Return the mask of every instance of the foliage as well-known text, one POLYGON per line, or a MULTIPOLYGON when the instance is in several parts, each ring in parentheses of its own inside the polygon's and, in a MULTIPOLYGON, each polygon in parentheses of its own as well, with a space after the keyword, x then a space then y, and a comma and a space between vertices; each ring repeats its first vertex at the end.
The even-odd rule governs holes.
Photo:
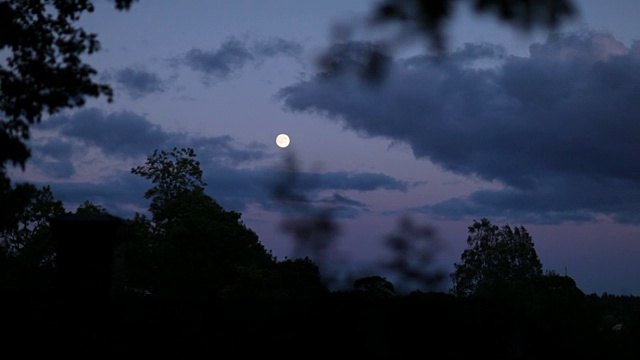
POLYGON ((312 261, 308 256, 303 258, 287 259, 276 263, 276 278, 272 284, 277 292, 274 298, 283 300, 296 299, 311 299, 328 294, 328 290, 323 283, 318 265, 312 261))
POLYGON ((398 277, 399 287, 409 291, 414 290, 416 286, 421 289, 434 289, 440 285, 445 276, 441 269, 436 268, 435 259, 441 249, 441 243, 433 226, 417 224, 411 217, 403 216, 398 220, 398 230, 388 235, 385 242, 390 257, 383 265, 398 277))
POLYGON ((0 176, 0 202, 3 204, 0 207, 0 231, 4 232, 9 230, 16 226, 19 221, 20 216, 29 202, 34 192, 34 186, 29 184, 19 184, 12 186, 9 179, 0 176))
POLYGON ((54 281, 54 268, 56 256, 56 249, 48 219, 65 213, 62 202, 55 200, 49 186, 38 188, 31 184, 21 184, 6 189, 3 198, 8 203, 2 203, 3 212, 14 211, 3 216, 2 226, 0 230, 0 292, 8 291, 15 292, 39 293, 51 291, 54 281))
POLYGON ((284 206, 286 211, 291 214, 281 224, 284 231, 292 236, 294 241, 294 252, 298 256, 311 256, 314 260, 322 264, 333 249, 337 236, 341 231, 339 223, 334 219, 334 209, 330 206, 318 206, 316 202, 308 196, 308 190, 303 188, 300 166, 297 160, 293 154, 287 154, 285 160, 280 179, 272 188, 272 194, 275 199, 284 206))
POLYGON ((333 43, 338 43, 325 51, 319 59, 319 66, 329 74, 333 74, 349 69, 354 69, 352 62, 354 50, 357 50, 357 69, 361 78, 374 84, 383 79, 387 72, 390 61, 389 54, 399 47, 417 42, 440 54, 445 54, 447 50, 447 26, 455 18, 457 10, 462 6, 469 6, 476 14, 494 18, 499 22, 519 31, 526 32, 538 27, 555 30, 560 24, 578 13, 574 0, 538 1, 526 0, 383 0, 373 5, 363 30, 391 30, 383 33, 388 35, 378 36, 376 41, 367 48, 359 48, 362 44, 354 45, 349 43, 350 34, 355 33, 354 24, 343 24, 334 31, 336 38, 333 43))
POLYGON ((4 253, 8 256, 20 258, 29 263, 38 266, 46 263, 51 265, 55 251, 55 247, 52 241, 48 221, 52 217, 64 214, 65 210, 61 201, 55 200, 49 186, 44 186, 39 189, 32 185, 26 184, 15 188, 14 192, 19 193, 18 197, 26 200, 21 207, 21 211, 15 214, 14 222, 0 232, 0 243, 4 253))
POLYGON ((451 276, 454 285, 453 292, 457 295, 463 296, 487 294, 513 289, 529 282, 542 275, 542 266, 534 247, 533 241, 527 230, 522 226, 513 229, 508 225, 504 225, 502 229, 485 218, 480 221, 474 221, 473 225, 468 228, 469 235, 467 239, 468 248, 464 250, 461 256, 461 262, 454 264, 455 271, 451 276))
MULTIPOLYGON (((86 97, 107 96, 108 100, 112 100, 112 90, 108 85, 97 83, 91 78, 96 74, 96 70, 83 61, 83 56, 92 54, 100 49, 96 34, 89 33, 77 25, 82 14, 94 11, 93 2, 86 0, 40 0, 38 1, 0 1, 0 50, 9 54, 4 63, 0 63, 0 132, 0 160, 2 176, 6 176, 5 167, 7 162, 23 166, 31 154, 25 142, 30 136, 30 126, 40 121, 45 113, 54 114, 62 109, 83 106, 86 97)), ((120 10, 128 9, 133 0, 116 0, 115 7, 120 10)))
POLYGON ((150 206, 151 219, 139 214, 134 221, 137 226, 137 260, 148 258, 148 270, 139 273, 147 279, 138 279, 138 283, 146 283, 145 289, 161 297, 203 300, 233 296, 241 293, 246 294, 249 290, 240 285, 247 283, 260 283, 260 278, 267 277, 275 260, 259 241, 258 236, 242 222, 240 213, 226 210, 203 191, 206 185, 202 180, 202 172, 194 150, 190 148, 174 149, 171 151, 156 151, 148 157, 144 165, 133 168, 131 172, 151 180, 154 185, 144 195, 152 200, 150 206))
MULTIPOLYGON (((395 23, 414 30, 418 35, 428 38, 436 49, 444 48, 444 38, 443 29, 448 21, 454 14, 456 1, 450 0, 385 0, 374 9, 373 21, 380 24, 395 23)), ((514 0, 509 1, 501 0, 473 0, 467 1, 478 14, 495 16, 497 20, 519 29, 528 30, 536 26, 555 28, 564 18, 572 16, 576 10, 571 0, 542 1, 514 0)))
POLYGON ((173 148, 172 151, 156 150, 147 159, 144 165, 134 167, 131 172, 152 181, 154 186, 146 191, 144 197, 152 200, 149 208, 155 223, 160 224, 171 221, 172 217, 179 216, 180 210, 185 204, 179 200, 185 200, 184 195, 191 193, 202 193, 206 184, 202 180, 202 171, 200 167, 200 162, 196 160, 195 150, 191 148, 173 148))
MULTIPOLYGON (((110 86, 93 81, 97 71, 83 59, 101 48, 96 35, 85 31, 78 23, 82 15, 94 11, 93 2, 88 0, 10 0, 0 2, 0 53, 7 56, 0 63, 0 204, 0 229, 7 229, 16 226, 15 214, 21 213, 30 196, 28 186, 22 185, 12 186, 6 168, 9 163, 24 167, 31 154, 27 145, 31 126, 41 121, 44 116, 54 114, 66 108, 81 107, 87 97, 105 96, 111 102, 112 92, 110 86)), ((134 0, 115 0, 115 9, 128 10, 134 0)))

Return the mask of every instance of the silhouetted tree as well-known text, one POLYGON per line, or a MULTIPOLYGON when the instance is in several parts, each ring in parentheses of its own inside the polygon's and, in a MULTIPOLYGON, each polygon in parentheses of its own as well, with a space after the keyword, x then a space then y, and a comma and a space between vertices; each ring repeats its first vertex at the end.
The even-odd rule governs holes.
POLYGON ((14 221, 0 232, 0 245, 7 256, 18 258, 35 266, 47 264, 51 265, 54 257, 55 247, 52 241, 49 226, 49 218, 64 214, 65 210, 62 202, 55 199, 49 185, 38 189, 32 184, 24 184, 14 189, 16 196, 24 201, 19 207, 21 211, 14 213, 14 221))
MULTIPOLYGON (((29 139, 31 125, 40 121, 45 114, 54 114, 62 109, 83 106, 86 97, 94 97, 105 95, 111 101, 112 91, 108 85, 97 83, 92 79, 97 71, 84 61, 84 57, 98 51, 100 47, 96 34, 89 33, 78 25, 81 16, 85 13, 94 11, 93 2, 88 0, 44 0, 28 1, 13 0, 0 2, 0 50, 8 55, 5 62, 0 63, 0 172, 5 177, 5 166, 8 161, 23 166, 31 153, 24 142, 29 139)), ((128 9, 133 0, 115 0, 115 7, 120 10, 128 9)))
POLYGON ((151 269, 147 273, 150 281, 147 290, 154 294, 174 298, 202 300, 249 295, 266 281, 275 260, 259 241, 258 236, 242 222, 240 213, 223 209, 216 201, 204 192, 205 183, 201 180, 202 172, 194 150, 189 148, 176 149, 172 151, 156 151, 148 157, 145 165, 132 168, 132 173, 151 179, 154 185, 144 195, 151 200, 150 210, 151 219, 139 214, 134 221, 138 228, 138 236, 145 245, 137 248, 148 251, 151 269))
POLYGON ((451 277, 453 281, 453 292, 457 295, 463 296, 489 294, 514 289, 521 285, 529 283, 542 275, 542 265, 535 250, 532 238, 523 226, 517 227, 512 230, 509 225, 504 225, 502 229, 485 218, 480 221, 474 221, 473 225, 468 228, 469 234, 467 240, 468 248, 464 250, 461 256, 461 262, 454 264, 455 269, 451 277))
POLYGON ((146 199, 151 199, 149 210, 156 225, 161 227, 174 220, 181 215, 180 206, 188 205, 177 201, 183 196, 193 193, 203 193, 206 185, 202 179, 202 172, 199 161, 197 161, 195 151, 191 148, 173 148, 173 151, 156 150, 147 159, 144 165, 134 167, 131 172, 152 181, 154 186, 147 190, 144 195, 146 199))
POLYGON ((531 281, 532 291, 528 292, 526 298, 519 301, 524 305, 518 309, 523 319, 520 329, 521 335, 521 343, 527 355, 533 358, 547 358, 552 357, 594 359, 609 358, 610 354, 602 353, 603 347, 600 331, 600 313, 587 301, 587 297, 577 286, 572 278, 552 272, 548 272, 531 281))
POLYGON ((319 267, 308 257, 303 258, 287 259, 277 262, 276 267, 276 278, 273 285, 277 292, 273 298, 277 299, 287 300, 292 299, 314 299, 328 294, 328 290, 322 280, 319 267))
MULTIPOLYGON (((12 201, 11 207, 14 211, 0 230, 0 293, 7 292, 14 296, 24 296, 21 301, 40 301, 44 293, 53 291, 55 280, 55 270, 56 248, 49 222, 49 218, 66 213, 61 201, 55 200, 49 186, 44 186, 40 188, 30 184, 20 184, 10 191, 6 199, 12 201)), ((5 207, 4 202, 0 207, 5 207)))
MULTIPOLYGON (((7 173, 7 164, 20 165, 23 169, 31 154, 27 144, 30 137, 30 128, 45 116, 54 114, 63 109, 83 106, 86 98, 104 96, 111 102, 113 90, 107 85, 93 81, 97 71, 86 62, 86 56, 98 51, 100 47, 97 36, 84 30, 78 23, 82 15, 94 11, 93 2, 88 0, 10 0, 0 2, 0 51, 3 55, 3 60, 0 64, 0 205, 0 229, 13 226, 13 214, 21 211, 19 196, 23 191, 20 184, 13 187, 7 173)), ((115 9, 128 10, 133 0, 114 0, 115 9)))

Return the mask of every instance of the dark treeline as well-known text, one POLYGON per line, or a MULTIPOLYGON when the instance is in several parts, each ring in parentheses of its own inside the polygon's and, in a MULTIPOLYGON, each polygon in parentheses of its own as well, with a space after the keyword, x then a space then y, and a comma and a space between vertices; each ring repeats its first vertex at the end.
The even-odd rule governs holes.
MULTIPOLYGON (((452 359, 479 356, 508 359, 576 358, 591 359, 636 359, 640 354, 640 297, 584 294, 570 277, 543 271, 531 237, 524 227, 496 226, 485 218, 469 226, 468 246, 451 276, 454 286, 448 293, 425 290, 396 291, 396 286, 381 275, 362 276, 341 289, 330 289, 319 265, 308 257, 279 260, 261 244, 256 234, 242 223, 240 213, 225 210, 204 192, 206 185, 193 149, 154 152, 143 165, 133 168, 131 172, 150 180, 152 185, 144 195, 150 200, 148 212, 126 220, 111 215, 101 206, 88 201, 69 213, 47 187, 22 186, 14 188, 16 203, 20 209, 0 233, 0 280, 5 342, 14 352, 38 357, 62 354, 100 356, 158 356, 175 358, 228 354, 297 355, 320 355, 351 354, 405 358, 419 354, 445 354, 452 359)), ((422 272, 430 284, 437 278, 422 272)), ((394 244, 408 245, 396 237, 394 244)))

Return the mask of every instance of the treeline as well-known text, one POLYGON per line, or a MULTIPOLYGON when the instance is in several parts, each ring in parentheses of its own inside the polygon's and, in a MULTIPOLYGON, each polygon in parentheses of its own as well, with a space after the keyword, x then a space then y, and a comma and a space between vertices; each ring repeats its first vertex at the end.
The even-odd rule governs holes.
MULTIPOLYGON (((476 220, 469 228, 468 246, 451 276, 454 286, 449 293, 424 291, 397 292, 395 285, 379 274, 357 278, 349 287, 331 291, 322 277, 319 266, 308 257, 279 260, 259 242, 258 236, 242 222, 240 213, 224 209, 206 193, 200 166, 193 149, 177 149, 153 152, 143 165, 132 168, 132 173, 150 180, 152 186, 144 193, 150 202, 148 213, 135 215, 133 219, 116 218, 99 205, 87 201, 69 213, 48 186, 16 185, 9 190, 0 233, 0 294, 5 345, 28 358, 61 354, 91 356, 156 356, 174 358, 223 355, 258 355, 333 356, 337 354, 401 358, 441 353, 453 359, 483 356, 501 359, 579 358, 584 359, 637 359, 640 355, 640 297, 584 294, 570 277, 544 271, 536 253, 532 237, 524 227, 496 226, 487 219, 476 220)), ((438 277, 426 272, 411 272, 432 281, 438 277)), ((394 244, 407 248, 406 240, 395 238, 394 244)))

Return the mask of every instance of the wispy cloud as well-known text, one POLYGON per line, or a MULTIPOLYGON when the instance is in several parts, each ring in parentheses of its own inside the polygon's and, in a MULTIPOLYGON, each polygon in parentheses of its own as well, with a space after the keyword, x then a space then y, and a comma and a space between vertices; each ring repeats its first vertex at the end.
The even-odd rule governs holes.
POLYGON ((136 99, 152 93, 159 93, 165 91, 165 85, 163 80, 155 73, 150 71, 143 67, 129 67, 117 71, 114 76, 116 83, 121 86, 130 97, 136 99))
POLYGON ((251 65, 257 66, 263 63, 267 59, 279 56, 283 56, 295 58, 299 57, 303 49, 302 45, 295 42, 278 38, 271 38, 260 41, 254 41, 251 45, 245 40, 234 38, 230 38, 220 45, 217 49, 211 50, 205 50, 198 48, 194 48, 190 50, 183 56, 173 60, 174 63, 185 65, 194 71, 203 74, 202 80, 204 84, 210 85, 214 82, 224 80, 236 75, 246 66, 251 65))
POLYGON ((101 80, 112 83, 117 92, 123 92, 132 99, 136 100, 152 94, 161 93, 165 92, 169 83, 171 80, 164 79, 157 73, 148 69, 144 66, 140 65, 133 65, 124 68, 107 70, 101 73, 101 80))
POLYGON ((81 142, 88 146, 94 146, 100 149, 107 155, 134 158, 151 151, 156 148, 162 148, 173 136, 165 132, 157 125, 153 124, 143 116, 130 112, 105 113, 101 110, 94 108, 77 111, 71 115, 58 115, 51 118, 42 123, 39 129, 55 131, 64 136, 81 142))

